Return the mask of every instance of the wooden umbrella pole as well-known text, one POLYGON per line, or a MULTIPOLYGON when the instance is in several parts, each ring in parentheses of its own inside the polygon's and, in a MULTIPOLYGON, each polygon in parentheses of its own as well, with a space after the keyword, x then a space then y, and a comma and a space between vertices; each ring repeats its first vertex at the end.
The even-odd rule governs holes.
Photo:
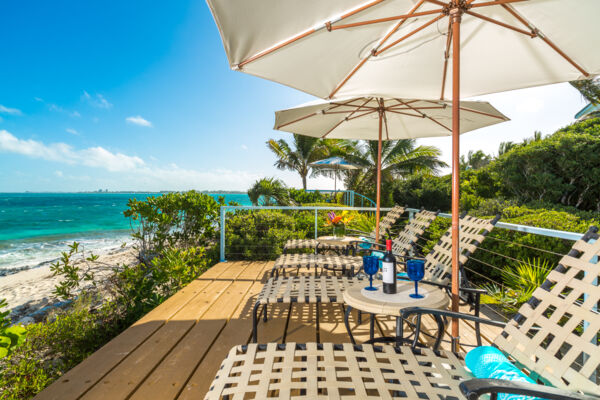
MULTIPOLYGON (((452 299, 451 310, 455 312, 459 311, 459 263, 460 247, 459 207, 460 173, 459 163, 460 107, 460 30, 461 16, 463 11, 459 6, 450 10, 450 16, 452 23, 453 57, 453 84, 452 107, 452 278, 451 285, 452 299)), ((459 348, 459 323, 458 319, 452 318, 452 350, 457 352, 459 348)))
POLYGON ((382 134, 383 112, 383 108, 382 101, 380 98, 379 121, 378 144, 377 166, 377 170, 376 207, 376 242, 379 242, 379 228, 380 212, 381 190, 381 164, 382 142, 382 134))

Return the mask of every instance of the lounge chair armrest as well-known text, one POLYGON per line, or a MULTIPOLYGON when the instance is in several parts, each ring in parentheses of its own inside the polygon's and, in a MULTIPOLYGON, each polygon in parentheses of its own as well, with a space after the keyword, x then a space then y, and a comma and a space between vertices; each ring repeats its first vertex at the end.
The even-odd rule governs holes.
POLYGON ((523 382, 494 379, 472 379, 460 383, 460 389, 468 400, 476 400, 485 394, 501 393, 522 395, 555 400, 598 400, 599 397, 584 395, 574 392, 547 386, 523 382))
POLYGON ((486 319, 469 314, 457 312, 453 312, 448 310, 444 310, 431 308, 413 307, 409 307, 401 310, 401 314, 402 318, 406 318, 412 315, 422 315, 426 314, 434 316, 438 316, 452 318, 456 318, 469 321, 500 327, 505 327, 506 323, 505 322, 486 319))
MULTIPOLYGON (((487 291, 484 289, 475 288, 467 287, 461 287, 460 286, 459 291, 466 293, 473 294, 481 294, 479 295, 487 294, 487 291)), ((442 284, 434 282, 428 281, 420 281, 423 283, 435 286, 449 290, 451 290, 451 285, 449 284, 442 284)))
POLYGON ((360 234, 363 236, 370 238, 375 239, 371 234, 371 232, 366 232, 359 230, 350 228, 346 228, 346 232, 352 232, 360 234))

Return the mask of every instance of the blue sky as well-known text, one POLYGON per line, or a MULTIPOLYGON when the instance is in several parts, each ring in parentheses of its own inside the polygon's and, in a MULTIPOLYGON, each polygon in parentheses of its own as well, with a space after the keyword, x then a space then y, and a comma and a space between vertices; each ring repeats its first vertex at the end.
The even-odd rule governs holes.
MULTIPOLYGON (((129 190, 161 190, 210 189, 245 190, 256 178, 277 175, 293 186, 300 186, 300 179, 292 173, 276 171, 273 166, 274 158, 265 146, 266 139, 290 136, 272 130, 273 111, 311 100, 310 96, 286 87, 230 70, 217 30, 205 2, 186 0, 167 2, 125 1, 49 1, 5 2, 0 16, 0 36, 4 38, 0 74, 0 192, 29 191, 129 190)), ((571 122, 574 114, 585 104, 580 95, 567 84, 482 96, 511 118, 511 122, 462 135, 462 152, 480 148, 487 152, 496 152, 500 141, 519 141, 540 129, 545 135, 571 122)), ((445 160, 449 161, 450 141, 444 138, 422 140, 442 148, 445 160)), ((311 187, 329 188, 333 182, 321 178, 308 181, 311 187)))

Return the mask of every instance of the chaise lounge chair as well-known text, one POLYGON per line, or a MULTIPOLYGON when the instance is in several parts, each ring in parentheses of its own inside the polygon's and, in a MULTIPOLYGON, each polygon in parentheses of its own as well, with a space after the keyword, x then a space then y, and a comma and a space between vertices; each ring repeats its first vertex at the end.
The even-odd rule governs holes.
MULTIPOLYGON (((298 270, 303 268, 312 269, 328 269, 338 271, 353 277, 355 271, 358 271, 362 265, 362 257, 318 254, 282 254, 275 262, 271 274, 273 276, 278 276, 280 272, 284 272, 290 269, 294 269, 298 270)), ((419 237, 423 235, 426 230, 437 216, 438 212, 434 212, 422 210, 415 214, 393 241, 393 250, 395 255, 402 256, 407 256, 413 249, 413 247, 419 237)), ((352 244, 359 247, 365 245, 377 247, 379 245, 375 243, 357 241, 352 244)))
MULTIPOLYGON (((283 252, 287 254, 292 250, 299 250, 314 249, 316 254, 320 251, 330 250, 340 252, 345 250, 345 246, 331 244, 319 243, 319 241, 315 239, 290 239, 284 245, 283 252)), ((405 207, 399 206, 394 206, 385 216, 381 218, 379 227, 380 237, 386 234, 388 229, 391 229, 400 217, 405 212, 405 207)), ((353 232, 359 235, 363 235, 371 238, 375 241, 375 231, 369 233, 357 231, 353 232)))
MULTIPOLYGON (((348 286, 360 283, 362 279, 355 276, 350 277, 326 275, 317 276, 311 275, 287 277, 283 276, 271 277, 264 286, 258 297, 253 310, 253 342, 257 342, 257 329, 259 310, 261 306, 265 321, 268 304, 285 303, 304 303, 317 304, 317 314, 319 303, 343 303, 342 293, 348 286)), ((448 283, 447 274, 451 269, 451 229, 448 230, 425 258, 426 275, 432 283, 446 288, 448 283)), ((498 219, 486 220, 463 215, 460 220, 461 246, 460 265, 462 266, 494 227, 498 219)), ((474 310, 474 315, 479 315, 479 302, 482 290, 468 288, 466 284, 460 289, 464 300, 470 304, 474 310)), ((399 248, 407 251, 412 246, 400 241, 399 248)), ((349 258, 357 258, 357 265, 362 265, 362 257, 345 257, 349 258)), ((405 253, 393 253, 399 258, 406 257, 405 253)), ((409 233, 416 236, 416 231, 409 227, 409 233)), ((423 230, 424 225, 421 220, 418 224, 423 230)), ((476 323, 476 329, 479 333, 479 327, 476 323)))
POLYGON ((518 368, 526 370, 530 378, 539 384, 493 379, 475 379, 473 374, 465 365, 464 354, 407 346, 379 345, 271 343, 265 345, 251 344, 234 347, 222 364, 205 399, 230 398, 348 398, 466 399, 473 400, 490 393, 494 400, 499 392, 552 399, 598 399, 600 395, 600 315, 597 308, 600 300, 599 274, 600 243, 596 228, 591 228, 549 275, 545 283, 534 292, 532 297, 507 324, 481 319, 471 315, 439 310, 419 309, 404 309, 402 316, 433 314, 504 326, 502 333, 494 340, 494 345, 511 359, 518 368))

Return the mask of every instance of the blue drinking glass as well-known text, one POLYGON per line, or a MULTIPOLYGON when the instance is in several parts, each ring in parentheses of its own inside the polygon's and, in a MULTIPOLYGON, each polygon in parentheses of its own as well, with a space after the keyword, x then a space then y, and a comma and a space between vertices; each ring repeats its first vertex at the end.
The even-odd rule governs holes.
POLYGON ((370 291, 374 291, 379 290, 373 286, 373 275, 377 273, 379 269, 379 259, 374 256, 363 256, 363 268, 365 273, 369 275, 370 283, 369 287, 365 287, 365 289, 370 291))
POLYGON ((423 279, 425 270, 424 266, 426 261, 420 260, 410 259, 412 260, 407 260, 406 265, 406 271, 409 279, 415 282, 415 293, 408 295, 412 298, 423 298, 423 295, 418 294, 418 282, 423 279))

